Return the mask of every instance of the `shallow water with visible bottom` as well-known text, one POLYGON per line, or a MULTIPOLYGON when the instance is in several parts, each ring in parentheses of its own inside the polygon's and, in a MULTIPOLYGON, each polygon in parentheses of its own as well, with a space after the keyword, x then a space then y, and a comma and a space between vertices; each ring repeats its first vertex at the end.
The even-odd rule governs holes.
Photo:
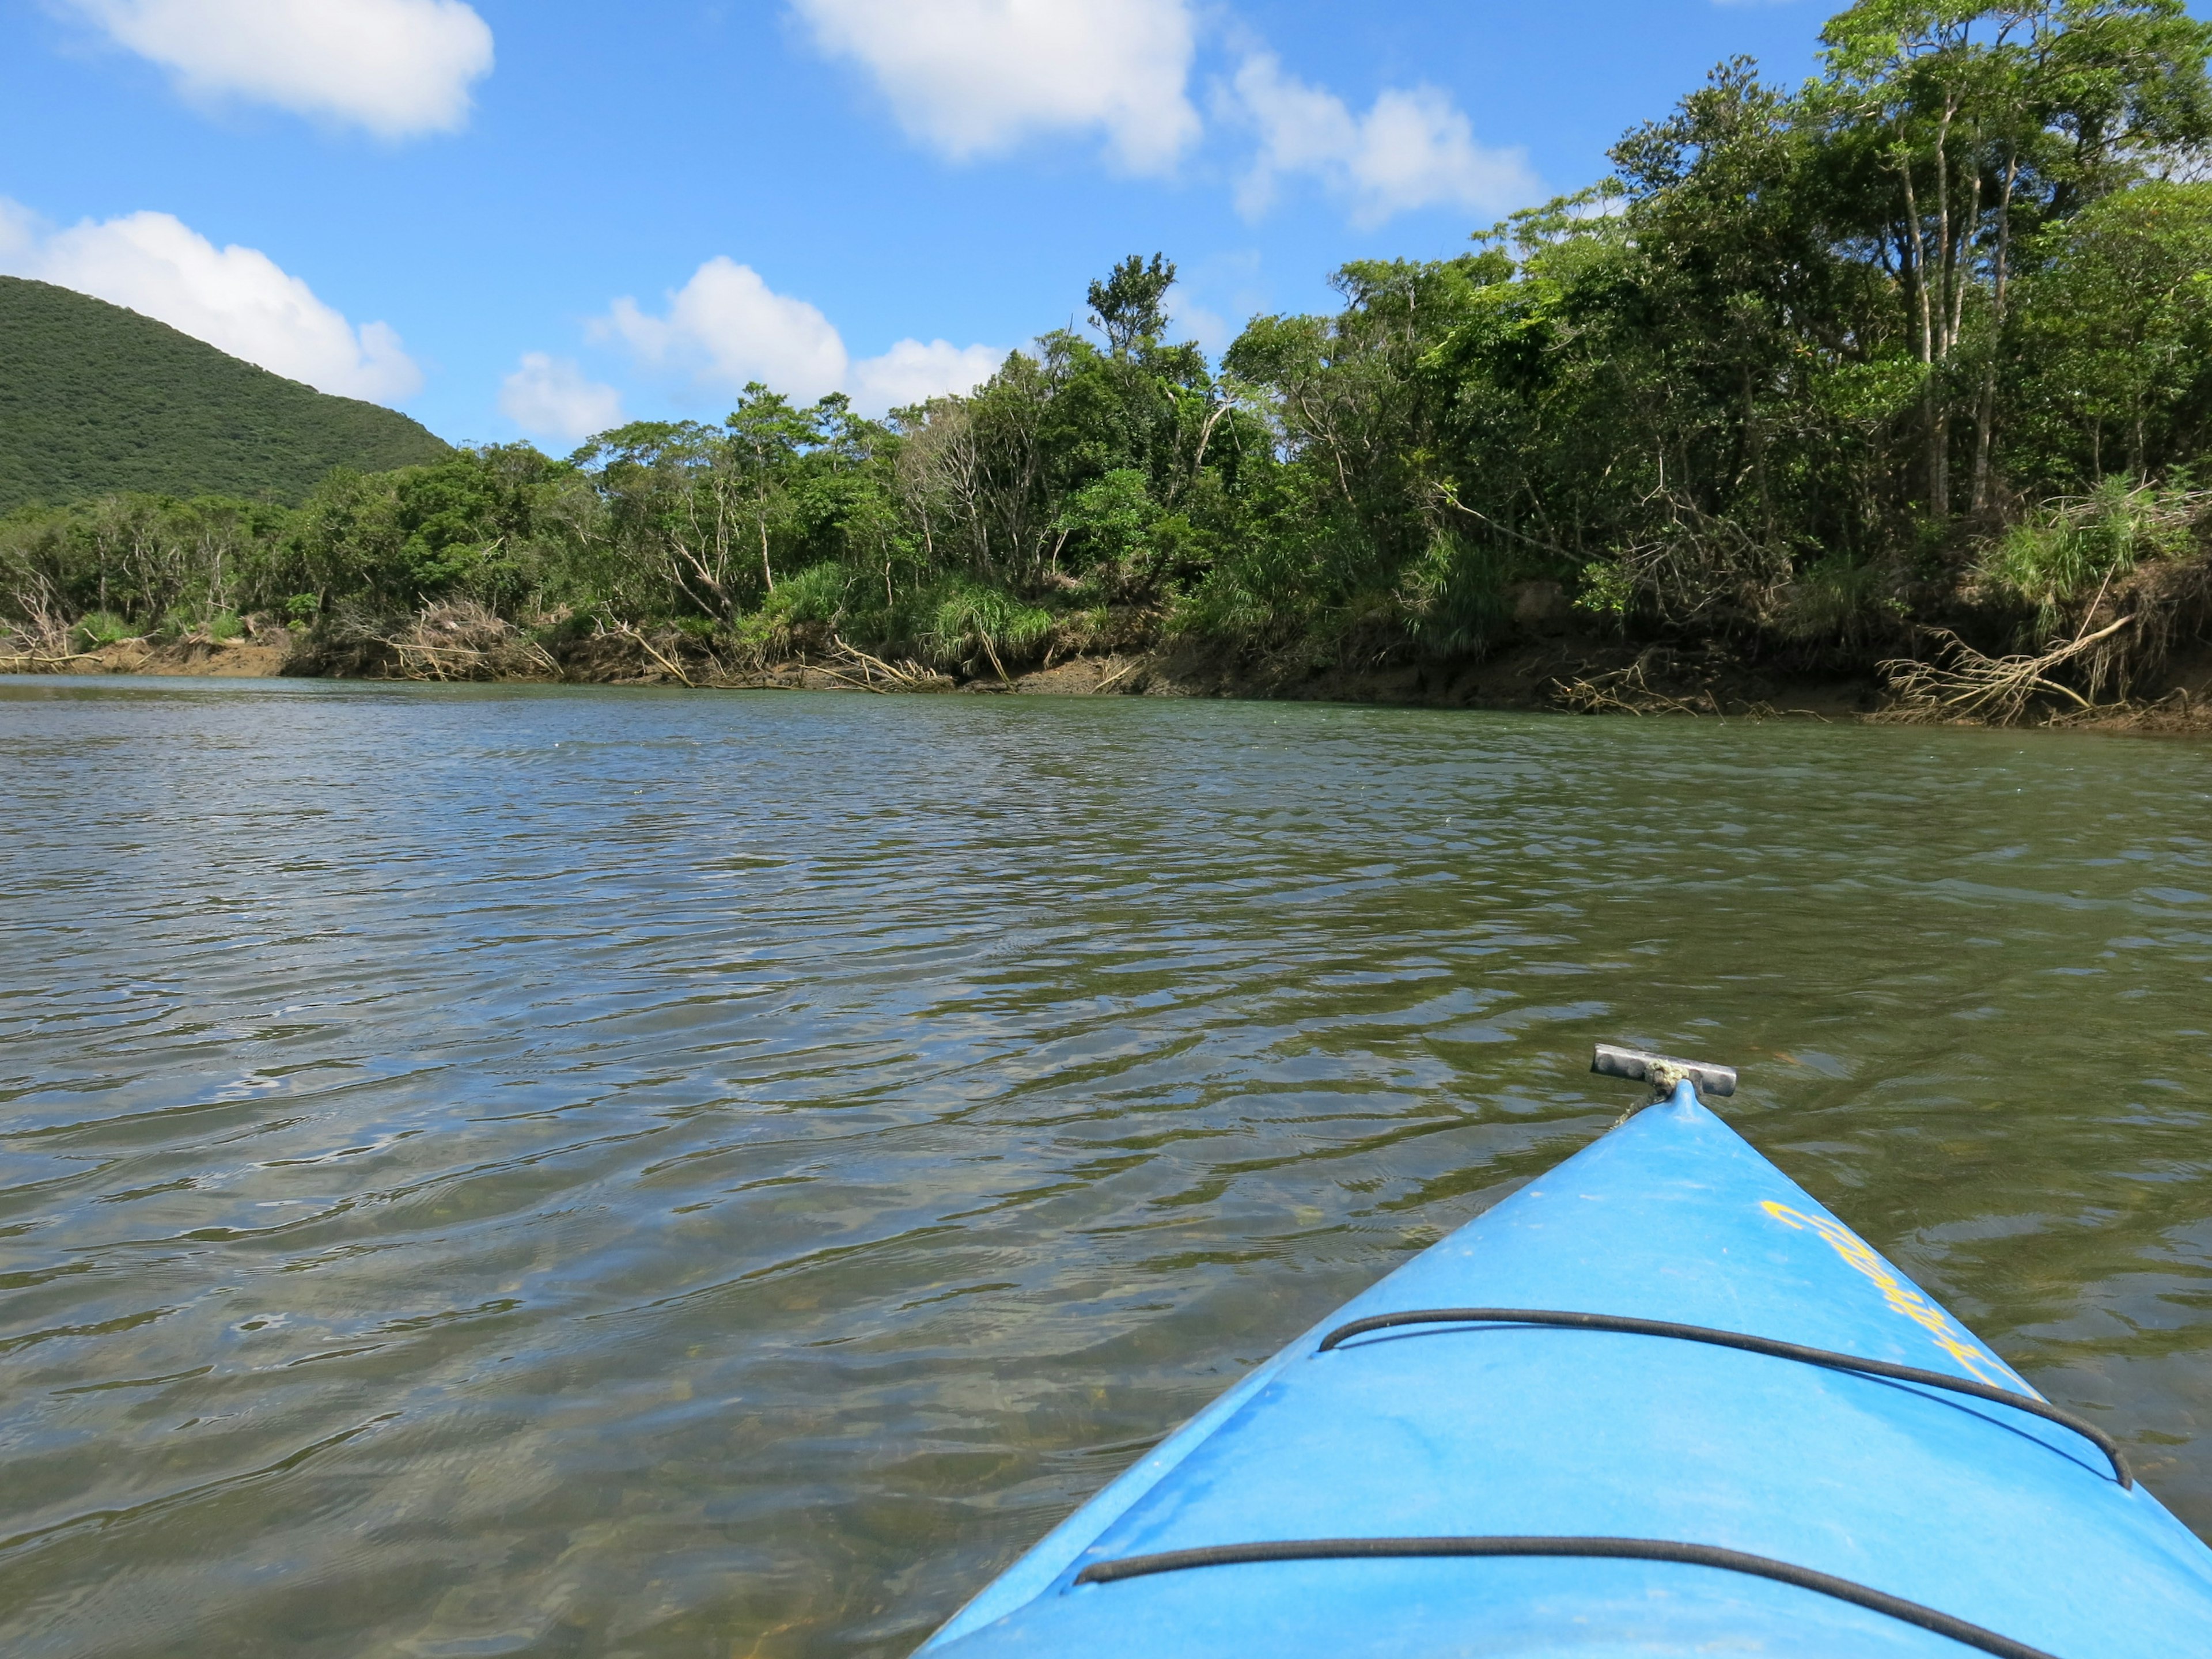
POLYGON ((1746 1087, 1723 1113, 2062 1404, 2110 1426, 2169 1506, 2212 1532, 2212 747, 2100 737, 1115 700, 690 695, 605 690, 15 680, 0 684, 0 1635, 15 1659, 508 1655, 736 1659, 897 1656, 1138 1452, 1338 1302, 1603 1131, 1635 1091, 1585 1074, 1591 1041, 1618 1036, 1740 1065, 1746 1087))

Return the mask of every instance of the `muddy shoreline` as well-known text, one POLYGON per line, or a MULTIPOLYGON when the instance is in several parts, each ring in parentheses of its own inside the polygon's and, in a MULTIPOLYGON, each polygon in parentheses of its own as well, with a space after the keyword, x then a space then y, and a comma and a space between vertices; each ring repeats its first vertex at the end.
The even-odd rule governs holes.
MULTIPOLYGON (((1109 652, 961 677, 881 662, 854 652, 799 654, 758 667, 736 670, 671 641, 629 633, 601 635, 529 660, 405 663, 386 653, 336 653, 308 644, 263 638, 158 645, 134 640, 62 659, 0 658, 0 672, 199 678, 310 678, 383 681, 639 685, 714 690, 816 690, 869 695, 1051 695, 1232 698, 1594 714, 1886 721, 1897 718, 1875 677, 1791 674, 1739 662, 1723 653, 1573 636, 1521 640, 1479 659, 1299 672, 1268 665, 1233 665, 1187 647, 1109 652)), ((2155 690, 2089 710, 2052 710, 2023 723, 2089 729, 2212 733, 2212 648, 2175 660, 2155 690)))

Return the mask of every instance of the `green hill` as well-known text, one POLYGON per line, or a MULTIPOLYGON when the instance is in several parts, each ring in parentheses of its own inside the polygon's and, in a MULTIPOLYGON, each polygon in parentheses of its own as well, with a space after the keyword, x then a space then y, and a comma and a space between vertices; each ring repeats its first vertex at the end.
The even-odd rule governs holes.
POLYGON ((138 313, 45 283, 0 276, 0 512, 32 501, 56 504, 118 491, 269 496, 295 502, 334 465, 378 471, 437 459, 449 447, 415 421, 377 404, 325 394, 236 358, 138 313))

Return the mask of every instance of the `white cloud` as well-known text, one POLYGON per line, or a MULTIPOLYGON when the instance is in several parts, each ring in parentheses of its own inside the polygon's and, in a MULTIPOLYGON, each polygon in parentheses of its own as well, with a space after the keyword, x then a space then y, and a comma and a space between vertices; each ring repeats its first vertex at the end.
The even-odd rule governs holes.
POLYGON ((470 86, 493 67, 494 43, 489 27, 464 0, 66 0, 118 45, 171 70, 185 95, 208 100, 235 97, 359 125, 382 137, 395 138, 461 128, 470 114, 470 86))
POLYGON ((1246 58, 1235 77, 1227 107, 1259 133, 1260 151, 1237 192, 1239 210, 1255 217, 1271 205, 1285 176, 1310 175, 1347 204, 1354 224, 1370 229, 1401 212, 1439 205, 1493 215, 1522 204, 1541 193, 1522 150, 1491 149, 1475 143, 1468 119, 1442 90, 1428 86, 1384 90, 1364 116, 1355 116, 1338 96, 1285 73, 1274 56, 1258 52, 1246 58))
POLYGON ((621 395, 614 387, 586 379, 575 362, 535 352, 524 354, 517 369, 502 380, 498 407, 522 429, 532 435, 571 442, 622 424, 624 416, 621 395))
POLYGON ((1132 173, 1166 173, 1200 132, 1200 118, 1185 94, 1196 32, 1188 0, 792 0, 824 52, 856 59, 872 73, 908 132, 956 161, 1004 150, 1035 133, 1102 130, 1117 161, 1132 173))
POLYGON ((860 410, 869 414, 916 404, 940 395, 968 393, 999 369, 1006 354, 987 345, 955 346, 942 338, 925 343, 911 338, 900 341, 882 356, 853 363, 847 386, 860 410))
POLYGON ((44 222, 25 207, 9 198, 0 197, 0 274, 21 275, 22 265, 33 258, 48 229, 44 222))
POLYGON ((220 249, 170 215, 149 211, 54 231, 15 204, 0 201, 0 270, 86 293, 149 315, 234 356, 325 391, 380 402, 401 400, 420 389, 423 377, 395 331, 381 321, 355 326, 262 252, 234 245, 220 249))
POLYGON ((629 297, 617 300, 603 327, 620 337, 647 366, 684 371, 701 382, 733 389, 757 380, 794 398, 811 400, 842 386, 848 367, 848 354, 838 331, 816 307, 774 292, 753 270, 720 255, 704 263, 683 289, 671 293, 665 317, 647 316, 629 297))
POLYGON ((1231 343, 1235 335, 1225 316, 1199 303, 1184 294, 1180 287, 1170 291, 1164 306, 1174 325, 1207 352, 1218 355, 1231 343))
POLYGON ((996 370, 1004 354, 983 344, 957 347, 946 341, 902 340, 880 356, 854 361, 836 327, 811 302, 775 293, 753 269, 719 255, 703 264, 682 289, 670 292, 665 315, 648 315, 630 297, 619 298, 592 331, 623 341, 644 367, 688 378, 701 386, 731 394, 756 380, 796 400, 811 401, 836 390, 848 392, 862 413, 872 414, 940 393, 970 390, 996 370))

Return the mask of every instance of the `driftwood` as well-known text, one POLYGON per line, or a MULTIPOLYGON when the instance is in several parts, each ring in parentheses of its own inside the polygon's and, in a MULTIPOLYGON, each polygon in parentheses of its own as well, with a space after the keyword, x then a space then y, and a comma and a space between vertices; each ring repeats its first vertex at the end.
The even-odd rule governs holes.
MULTIPOLYGON (((1724 717, 1729 714, 1710 684, 1684 696, 1650 684, 1649 675, 1656 663, 1663 675, 1672 663, 1673 653, 1662 647, 1645 649, 1627 666, 1590 676, 1556 680, 1551 685, 1552 698, 1561 707, 1578 714, 1679 714, 1724 717)), ((1775 711, 1765 703, 1746 704, 1735 712, 1755 718, 1771 717, 1775 711)))
POLYGON ((64 672, 71 664, 100 660, 97 653, 70 653, 55 655, 33 651, 0 653, 0 673, 64 672))
POLYGON ((1895 723, 1936 724, 1967 722, 2006 725, 2017 723, 2039 698, 2062 699, 2069 715, 2094 714, 2101 706, 2052 677, 2092 653, 2137 620, 2131 613, 2094 631, 2079 631, 2071 640, 2048 644, 2042 653, 1991 657, 1972 647, 1948 630, 1936 631, 1943 655, 1938 663, 1915 659, 1890 659, 1880 665, 1894 702, 1872 719, 1895 723))
MULTIPOLYGON (((398 672, 395 678, 443 681, 468 680, 483 678, 484 670, 501 678, 507 671, 507 665, 492 663, 491 653, 471 647, 425 645, 397 637, 384 641, 392 647, 398 672)), ((516 651, 528 659, 532 666, 550 673, 558 673, 558 665, 534 642, 526 641, 516 642, 516 651)))
POLYGON ((626 622, 609 632, 612 635, 633 641, 648 656, 686 687, 695 687, 695 683, 681 665, 655 648, 644 634, 632 624, 626 622))
POLYGON ((880 692, 891 689, 906 691, 934 691, 951 689, 951 678, 910 659, 895 665, 857 648, 838 636, 831 636, 839 661, 848 672, 826 668, 822 670, 864 690, 880 692), (857 681, 852 678, 853 672, 860 674, 857 681))
POLYGON ((1629 666, 1595 676, 1555 682, 1553 690, 1553 698, 1570 711, 1583 714, 1620 713, 1640 716, 1650 714, 1717 715, 1722 711, 1708 690, 1688 700, 1664 693, 1649 684, 1643 659, 1629 666))
POLYGON ((2185 688, 2177 688, 2154 701, 2099 705, 2088 711, 2055 710, 2046 723, 2053 726, 2092 725, 2108 731, 2153 732, 2201 732, 2212 726, 2212 705, 2185 688))
POLYGON ((1148 659, 1139 656, 1099 680, 1091 689, 1091 695, 1103 694, 1110 687, 1137 670, 1146 665, 1148 659))
POLYGON ((559 673, 559 665, 542 647, 488 608, 471 601, 426 605, 408 625, 387 633, 368 632, 360 642, 381 647, 391 654, 385 677, 416 680, 462 681, 503 678, 520 673, 559 673))
POLYGON ((64 672, 70 664, 94 659, 96 653, 77 652, 72 648, 72 629, 63 619, 63 613, 49 582, 42 576, 34 576, 25 585, 5 595, 6 608, 14 610, 23 620, 11 625, 0 624, 0 672, 64 672))

